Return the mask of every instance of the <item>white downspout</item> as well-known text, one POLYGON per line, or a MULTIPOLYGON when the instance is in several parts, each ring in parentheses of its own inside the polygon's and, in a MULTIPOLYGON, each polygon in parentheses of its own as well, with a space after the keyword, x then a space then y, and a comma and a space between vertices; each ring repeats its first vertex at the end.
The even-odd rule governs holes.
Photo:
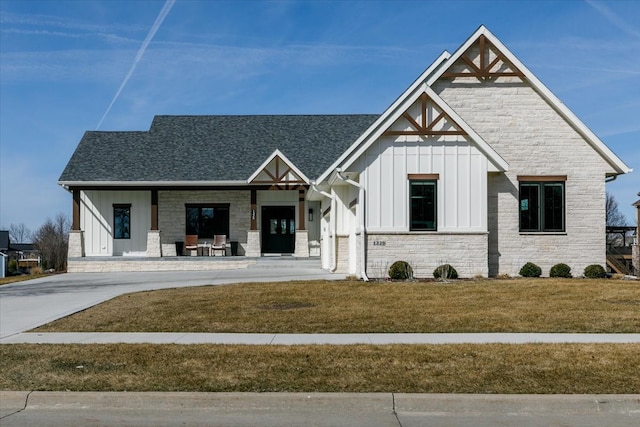
POLYGON ((336 171, 337 176, 340 180, 356 187, 359 189, 358 212, 360 232, 361 242, 360 248, 361 252, 361 278, 365 281, 370 281, 366 273, 366 238, 365 215, 365 189, 364 184, 359 183, 343 176, 341 168, 337 168, 336 171))
MULTIPOLYGON (((331 257, 330 272, 335 272, 337 268, 337 250, 336 227, 336 219, 337 211, 336 213, 335 191, 332 187, 330 194, 317 188, 315 183, 312 181, 311 186, 313 190, 317 192, 323 196, 328 198, 331 200, 330 211, 331 212, 329 229, 329 238, 333 240, 333 245, 331 257)), ((319 214, 322 215, 321 211, 319 214)))

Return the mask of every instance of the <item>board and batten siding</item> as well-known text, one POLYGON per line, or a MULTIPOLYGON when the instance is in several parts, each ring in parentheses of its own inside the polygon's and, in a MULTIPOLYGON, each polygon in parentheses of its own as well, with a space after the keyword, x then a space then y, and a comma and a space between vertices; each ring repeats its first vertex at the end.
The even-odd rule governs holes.
POLYGON ((355 169, 360 169, 360 178, 366 187, 367 208, 366 223, 368 232, 409 232, 410 227, 409 206, 409 174, 438 174, 437 191, 437 232, 487 232, 487 180, 488 160, 476 147, 461 137, 450 140, 432 138, 417 140, 418 137, 404 136, 394 138, 384 137, 377 140, 355 164, 355 169))
POLYGON ((93 256, 146 255, 147 239, 147 233, 151 226, 151 195, 149 191, 108 191, 86 190, 81 192, 80 217, 80 226, 84 232, 85 252, 86 256, 93 256), (130 228, 131 234, 131 239, 113 239, 113 232, 114 221, 113 214, 113 204, 131 204, 130 228))

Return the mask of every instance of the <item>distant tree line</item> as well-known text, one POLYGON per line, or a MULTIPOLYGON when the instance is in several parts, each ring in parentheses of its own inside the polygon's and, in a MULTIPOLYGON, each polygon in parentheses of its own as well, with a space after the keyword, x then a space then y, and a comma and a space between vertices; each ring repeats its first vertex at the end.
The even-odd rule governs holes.
POLYGON ((68 217, 60 213, 53 219, 49 218, 33 233, 24 223, 12 224, 8 228, 10 241, 13 243, 33 243, 35 249, 39 252, 43 270, 52 269, 58 271, 66 271, 68 246, 68 236, 70 228, 70 221, 68 217))

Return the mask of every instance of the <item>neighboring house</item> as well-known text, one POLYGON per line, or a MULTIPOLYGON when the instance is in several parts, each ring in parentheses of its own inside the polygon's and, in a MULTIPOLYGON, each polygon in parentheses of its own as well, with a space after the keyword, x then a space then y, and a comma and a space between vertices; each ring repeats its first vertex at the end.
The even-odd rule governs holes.
POLYGON ((409 261, 417 277, 430 277, 438 264, 451 263, 463 277, 516 275, 525 262, 537 262, 546 274, 556 262, 568 263, 577 275, 589 264, 605 265, 605 181, 632 171, 484 27, 480 27, 456 52, 442 54, 382 115, 242 116, 156 116, 148 132, 86 132, 58 182, 73 194, 73 218, 69 254, 71 260, 81 257, 134 255, 152 257, 176 256, 176 243, 190 233, 210 242, 214 234, 226 234, 230 240, 239 242, 239 254, 254 258, 268 253, 289 253, 299 257, 321 256, 323 268, 364 277, 382 277, 395 259, 409 261))
POLYGON ((9 262, 13 260, 16 261, 16 268, 23 272, 27 272, 32 268, 40 266, 40 261, 39 252, 35 249, 33 244, 29 243, 12 243, 10 239, 9 231, 0 231, 0 252, 3 256, 2 262, 2 274, 0 277, 5 277, 9 272, 9 262))
POLYGON ((5 278, 8 274, 8 253, 10 240, 9 239, 9 232, 4 230, 0 230, 0 278, 5 278))

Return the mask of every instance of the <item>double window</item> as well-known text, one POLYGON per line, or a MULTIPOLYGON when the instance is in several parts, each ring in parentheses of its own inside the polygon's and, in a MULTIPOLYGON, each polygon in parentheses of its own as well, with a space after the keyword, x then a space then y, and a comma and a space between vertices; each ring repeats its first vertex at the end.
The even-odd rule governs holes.
POLYGON ((131 235, 131 204, 113 204, 113 214, 114 220, 113 235, 114 239, 130 239, 131 235))
POLYGON ((565 188, 566 176, 554 176, 552 177, 518 177, 519 183, 519 204, 520 232, 565 232, 565 188))
POLYGON ((410 204, 410 231, 433 231, 437 230, 437 184, 438 174, 433 174, 423 175, 417 174, 415 175, 409 174, 410 204))
POLYGON ((229 204, 186 204, 186 235, 197 235, 201 238, 206 238, 213 239, 213 235, 225 235, 229 238, 229 204))

